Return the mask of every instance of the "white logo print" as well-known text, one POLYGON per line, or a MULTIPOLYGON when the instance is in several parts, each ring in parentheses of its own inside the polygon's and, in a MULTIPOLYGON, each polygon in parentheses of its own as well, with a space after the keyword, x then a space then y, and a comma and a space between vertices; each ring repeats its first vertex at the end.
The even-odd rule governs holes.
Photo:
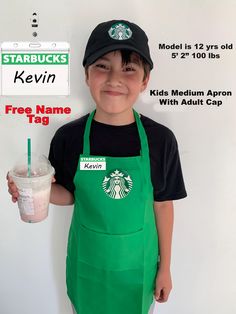
POLYGON ((109 175, 104 178, 102 185, 104 192, 110 197, 116 199, 120 199, 126 197, 132 188, 133 183, 132 180, 129 175, 125 176, 125 174, 118 170, 112 171, 109 175))
POLYGON ((131 38, 132 35, 132 31, 131 30, 126 24, 122 23, 117 23, 112 25, 108 32, 111 38, 118 40, 125 40, 131 38))

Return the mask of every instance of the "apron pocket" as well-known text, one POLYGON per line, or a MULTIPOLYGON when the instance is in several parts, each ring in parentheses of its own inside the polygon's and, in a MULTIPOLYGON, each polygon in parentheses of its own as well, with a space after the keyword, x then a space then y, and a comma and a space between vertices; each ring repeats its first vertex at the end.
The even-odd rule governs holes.
POLYGON ((133 233, 125 234, 109 234, 96 232, 87 228, 82 225, 78 225, 78 231, 77 246, 78 253, 77 258, 81 261, 96 268, 110 270, 118 270, 139 269, 144 267, 144 230, 142 229, 133 233))

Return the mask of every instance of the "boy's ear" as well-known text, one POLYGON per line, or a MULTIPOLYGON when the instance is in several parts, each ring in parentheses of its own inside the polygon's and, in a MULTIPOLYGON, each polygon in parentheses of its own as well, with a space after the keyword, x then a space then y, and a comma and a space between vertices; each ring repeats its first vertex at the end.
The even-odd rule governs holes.
POLYGON ((148 84, 150 76, 150 73, 149 73, 145 76, 147 77, 143 80, 141 88, 141 92, 143 92, 146 88, 148 84))
POLYGON ((88 69, 85 69, 85 81, 87 85, 89 85, 88 82, 89 75, 88 74, 88 69))

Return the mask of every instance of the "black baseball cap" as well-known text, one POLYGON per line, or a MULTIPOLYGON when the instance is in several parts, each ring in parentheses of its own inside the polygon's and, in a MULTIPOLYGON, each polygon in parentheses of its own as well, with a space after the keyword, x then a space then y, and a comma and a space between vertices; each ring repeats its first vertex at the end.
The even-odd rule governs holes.
POLYGON ((83 65, 84 67, 92 64, 99 58, 105 54, 112 51, 124 49, 133 51, 137 53, 145 59, 150 66, 151 70, 153 67, 153 63, 151 59, 148 43, 148 38, 146 34, 137 24, 124 20, 112 20, 98 24, 92 32, 88 40, 83 61, 83 65))

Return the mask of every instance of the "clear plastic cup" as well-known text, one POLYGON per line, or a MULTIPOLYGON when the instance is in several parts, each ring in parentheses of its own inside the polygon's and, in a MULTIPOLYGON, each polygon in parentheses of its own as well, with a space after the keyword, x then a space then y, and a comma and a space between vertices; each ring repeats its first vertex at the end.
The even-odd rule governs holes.
POLYGON ((55 172, 48 159, 43 155, 37 155, 32 152, 31 161, 31 167, 30 176, 28 173, 27 154, 22 157, 15 165, 9 173, 17 187, 19 193, 18 204, 21 219, 25 222, 33 223, 42 221, 48 216, 48 212, 50 196, 52 178, 55 172))

